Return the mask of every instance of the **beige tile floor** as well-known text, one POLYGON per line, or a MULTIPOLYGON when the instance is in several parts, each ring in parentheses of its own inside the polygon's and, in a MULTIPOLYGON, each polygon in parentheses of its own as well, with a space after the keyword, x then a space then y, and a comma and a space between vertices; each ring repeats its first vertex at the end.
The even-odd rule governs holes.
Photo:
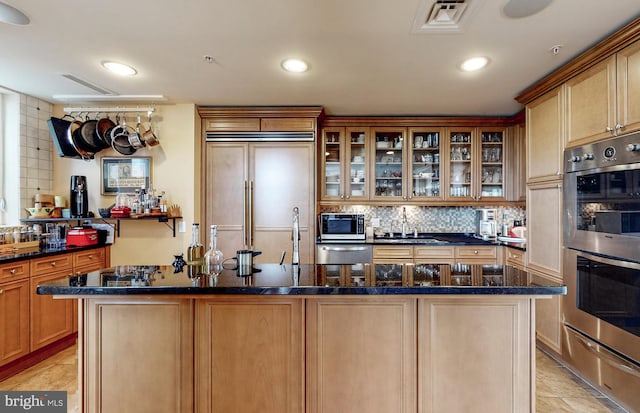
MULTIPOLYGON (((625 413, 626 411, 614 403, 604 395, 576 376, 568 369, 538 349, 536 353, 536 359, 537 413, 625 413)), ((0 382, 0 390, 62 390, 68 392, 68 413, 80 413, 77 386, 77 347, 73 346, 12 377, 0 382)))

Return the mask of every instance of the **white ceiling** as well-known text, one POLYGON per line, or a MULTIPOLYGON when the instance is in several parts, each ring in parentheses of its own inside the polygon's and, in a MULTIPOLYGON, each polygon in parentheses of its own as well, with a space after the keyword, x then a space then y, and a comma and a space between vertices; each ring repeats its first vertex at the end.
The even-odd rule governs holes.
POLYGON ((190 102, 200 105, 322 105, 329 115, 427 114, 432 115, 510 115, 521 109, 513 97, 531 84, 640 15, 640 0, 556 0, 534 16, 517 19, 506 18, 502 11, 508 0, 467 0, 476 3, 460 34, 411 34, 413 21, 420 6, 420 0, 181 0, 120 0, 100 1, 70 0, 2 0, 26 13, 32 21, 27 27, 0 23, 0 85, 53 103, 83 104, 87 101, 56 101, 52 96, 96 93, 61 76, 69 73, 121 95, 164 95, 168 104, 190 102), (129 63, 140 72, 136 77, 118 78, 106 72, 99 63, 105 59, 129 63), (487 55, 492 61, 486 69, 474 74, 460 72, 456 65, 471 55, 487 55), (312 68, 305 74, 288 74, 280 69, 281 60, 292 55, 308 61, 312 68), (204 55, 214 56, 215 63, 205 63, 204 55), (556 45, 562 45, 557 56, 549 50, 556 45))

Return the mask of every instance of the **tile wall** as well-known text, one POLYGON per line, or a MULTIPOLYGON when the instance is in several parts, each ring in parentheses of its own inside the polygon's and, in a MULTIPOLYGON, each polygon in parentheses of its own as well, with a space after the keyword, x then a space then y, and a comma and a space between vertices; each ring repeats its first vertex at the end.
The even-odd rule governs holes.
MULTIPOLYGON (((475 225, 476 207, 439 207, 417 206, 406 206, 407 219, 412 230, 417 226, 419 232, 475 233, 475 225)), ((387 233, 392 227, 395 232, 400 232, 402 218, 402 207, 354 206, 342 207, 341 212, 356 213, 361 213, 365 214, 366 226, 370 225, 372 219, 376 218, 380 219, 380 228, 387 233)), ((498 210, 498 229, 504 222, 513 227, 514 220, 520 220, 524 223, 526 210, 518 207, 486 206, 486 208, 494 208, 498 210)), ((335 212, 335 208, 331 208, 331 212, 335 212)))
POLYGON ((27 218, 28 214, 23 208, 33 207, 33 198, 36 193, 52 194, 53 182, 53 143, 49 133, 47 122, 52 113, 52 104, 47 102, 24 94, 20 94, 20 200, 22 216, 27 218))

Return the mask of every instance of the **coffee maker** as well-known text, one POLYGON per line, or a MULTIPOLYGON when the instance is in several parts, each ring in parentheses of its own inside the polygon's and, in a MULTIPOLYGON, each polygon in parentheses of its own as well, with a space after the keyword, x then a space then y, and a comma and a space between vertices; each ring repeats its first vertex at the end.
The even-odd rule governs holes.
POLYGON ((485 208, 481 208, 476 210, 476 236, 486 240, 487 239, 495 239, 497 236, 497 209, 485 208))
POLYGON ((70 191, 70 201, 71 217, 88 217, 88 202, 87 181, 86 176, 71 176, 70 191))

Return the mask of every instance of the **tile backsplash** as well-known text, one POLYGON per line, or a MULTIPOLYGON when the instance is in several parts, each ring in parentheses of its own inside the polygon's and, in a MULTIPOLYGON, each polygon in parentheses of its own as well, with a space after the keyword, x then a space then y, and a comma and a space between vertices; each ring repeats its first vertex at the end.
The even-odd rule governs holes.
MULTIPOLYGON (((419 232, 450 233, 475 233, 475 227, 476 207, 440 207, 418 206, 406 206, 407 220, 412 231, 416 226, 419 232)), ((346 206, 341 208, 341 212, 352 213, 365 213, 365 221, 367 226, 371 225, 371 220, 377 217, 380 221, 380 228, 386 232, 391 231, 400 232, 402 217, 402 207, 358 206, 346 206)), ((495 208, 498 212, 497 217, 498 225, 506 223, 511 227, 515 219, 524 222, 526 212, 524 208, 517 207, 487 206, 483 208, 495 208)), ((335 207, 330 210, 335 213, 335 207)))

